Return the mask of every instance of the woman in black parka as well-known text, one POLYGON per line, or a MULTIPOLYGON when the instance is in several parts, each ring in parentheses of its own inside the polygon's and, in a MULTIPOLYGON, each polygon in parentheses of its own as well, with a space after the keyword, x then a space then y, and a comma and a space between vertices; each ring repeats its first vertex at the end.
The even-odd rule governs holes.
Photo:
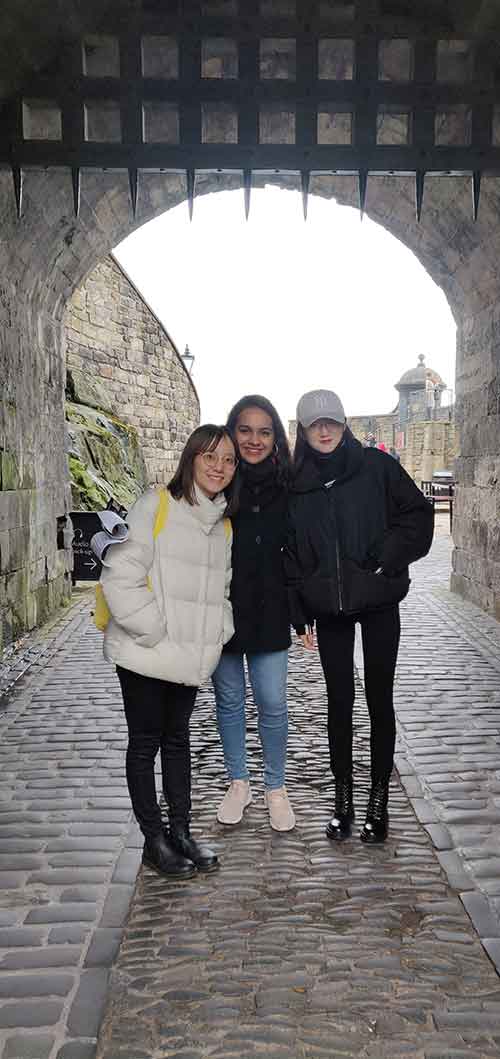
POLYGON ((288 651, 290 643, 290 624, 282 552, 286 537, 288 487, 290 467, 290 452, 283 425, 273 405, 261 395, 248 395, 239 400, 229 414, 227 425, 235 440, 239 456, 240 488, 237 513, 233 520, 233 536, 231 598, 236 635, 225 647, 213 679, 216 697, 217 717, 230 784, 217 813, 218 820, 225 824, 237 824, 251 800, 246 754, 245 693, 245 660, 258 714, 258 726, 264 761, 265 798, 272 828, 281 831, 293 829, 295 820, 285 786, 285 765, 288 724, 286 690, 288 651))
POLYGON ((382 842, 387 837, 389 780, 393 765, 395 738, 393 687, 400 633, 399 604, 409 590, 408 565, 428 553, 433 535, 433 509, 404 469, 388 454, 374 448, 364 448, 347 427, 342 403, 333 391, 319 390, 304 394, 297 406, 298 427, 290 501, 290 524, 285 559, 292 622, 306 647, 312 650, 314 622, 328 696, 328 728, 331 764, 335 782, 335 810, 327 829, 329 838, 340 840, 349 836, 354 815, 352 791, 352 715, 354 700, 354 637, 356 621, 361 625, 363 647, 365 687, 371 727, 371 789, 361 839, 366 842, 382 842))

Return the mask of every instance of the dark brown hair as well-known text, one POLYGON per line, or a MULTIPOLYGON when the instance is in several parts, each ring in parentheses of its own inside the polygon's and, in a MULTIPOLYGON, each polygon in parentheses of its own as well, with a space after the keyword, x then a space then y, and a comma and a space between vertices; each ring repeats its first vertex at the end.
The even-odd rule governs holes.
MULTIPOLYGON (((231 442, 237 455, 235 442, 229 429, 225 426, 219 426, 212 424, 204 424, 196 428, 190 436, 183 450, 176 470, 168 485, 168 489, 175 499, 183 498, 192 506, 197 503, 195 491, 194 474, 194 457, 201 453, 213 451, 224 437, 228 438, 231 442)), ((229 516, 235 513, 235 498, 231 483, 224 491, 228 504, 225 514, 229 516)))
POLYGON ((238 417, 246 408, 257 407, 271 417, 275 443, 275 455, 276 477, 280 485, 288 486, 290 476, 291 458, 289 444, 282 421, 273 404, 266 398, 257 394, 250 394, 243 397, 235 404, 229 413, 227 420, 227 427, 233 436, 238 417))

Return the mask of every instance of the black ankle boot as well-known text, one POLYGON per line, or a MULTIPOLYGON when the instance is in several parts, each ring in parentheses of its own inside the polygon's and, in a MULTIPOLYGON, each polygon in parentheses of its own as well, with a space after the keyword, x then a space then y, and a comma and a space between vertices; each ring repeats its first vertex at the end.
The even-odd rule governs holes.
POLYGON ((387 837, 389 820, 387 808, 389 793, 389 778, 381 778, 372 782, 365 822, 360 833, 360 839, 366 843, 383 843, 387 837))
POLYGON ((188 824, 177 824, 175 823, 170 825, 168 832, 172 846, 179 853, 191 860, 199 871, 207 872, 211 872, 219 868, 219 863, 218 858, 214 851, 205 845, 201 845, 191 836, 188 824))
POLYGON ((196 874, 196 868, 191 859, 179 853, 167 839, 163 831, 145 840, 142 862, 160 874, 173 879, 187 879, 196 874))
POLYGON ((352 786, 352 776, 348 776, 341 778, 335 778, 335 802, 334 815, 326 829, 326 833, 329 838, 337 841, 341 841, 349 837, 351 833, 351 826, 354 819, 354 812, 352 786))

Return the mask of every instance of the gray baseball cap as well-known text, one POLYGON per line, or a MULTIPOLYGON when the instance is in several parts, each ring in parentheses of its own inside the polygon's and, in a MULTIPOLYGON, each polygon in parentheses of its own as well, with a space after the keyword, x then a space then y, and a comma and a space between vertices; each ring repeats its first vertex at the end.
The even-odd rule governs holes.
POLYGON ((297 406, 296 418, 304 428, 309 428, 317 419, 330 419, 339 423, 345 423, 345 412, 341 401, 337 394, 330 390, 321 389, 308 392, 301 397, 297 406))

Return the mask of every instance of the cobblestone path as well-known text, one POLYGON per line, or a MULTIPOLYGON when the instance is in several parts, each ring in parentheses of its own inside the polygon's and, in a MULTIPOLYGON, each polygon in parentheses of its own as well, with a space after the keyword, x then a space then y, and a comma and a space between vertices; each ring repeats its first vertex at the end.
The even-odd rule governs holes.
MULTIPOLYGON (((404 630, 397 685, 399 776, 392 781, 390 838, 383 848, 366 849, 355 836, 339 848, 323 837, 331 806, 323 684, 318 661, 293 649, 290 674, 291 724, 288 785, 297 812, 298 828, 288 836, 271 833, 264 808, 259 750, 254 713, 249 708, 249 740, 254 801, 239 828, 226 830, 214 821, 215 806, 225 786, 210 689, 202 689, 193 729, 195 831, 212 839, 221 854, 220 873, 170 885, 139 867, 141 840, 131 819, 123 772, 124 725, 116 678, 100 656, 100 642, 82 606, 62 621, 43 669, 23 678, 0 713, 0 1059, 245 1059, 256 1056, 292 1059, 338 1056, 500 1057, 500 905, 500 710, 500 628, 490 618, 446 592, 449 538, 437 538, 431 556, 416 568, 412 595, 402 608, 404 630)), ((360 823, 369 779, 366 759, 367 727, 360 670, 356 724, 356 804, 360 823)))

